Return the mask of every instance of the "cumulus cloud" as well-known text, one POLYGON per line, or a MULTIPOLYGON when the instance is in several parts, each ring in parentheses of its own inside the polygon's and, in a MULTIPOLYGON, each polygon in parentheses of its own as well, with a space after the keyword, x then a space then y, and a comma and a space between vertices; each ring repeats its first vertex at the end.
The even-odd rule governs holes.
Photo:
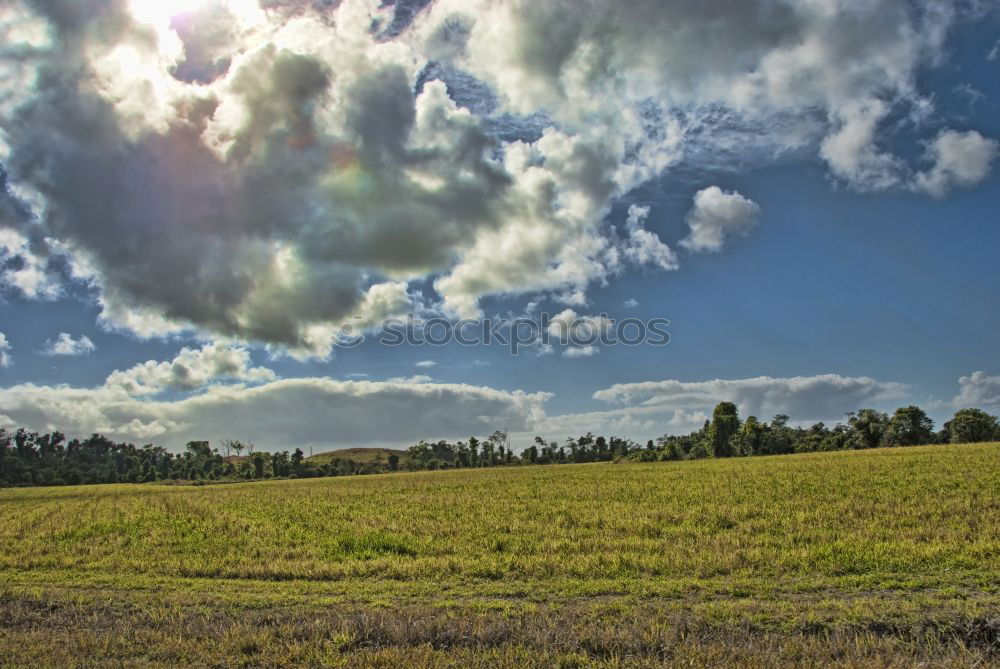
POLYGON ((547 333, 550 343, 542 347, 541 353, 545 354, 553 352, 552 344, 557 343, 564 347, 562 355, 567 358, 580 358, 591 357, 600 353, 597 344, 609 341, 614 327, 614 321, 605 315, 581 315, 572 309, 567 309, 550 318, 547 333))
MULTIPOLYGON (((7 287, 29 299, 40 300, 54 300, 61 296, 62 292, 57 275, 49 269, 47 259, 31 247, 28 238, 12 229, 3 229, 4 215, 0 210, 0 287, 7 287)), ((2 209, 2 188, 0 188, 0 209, 2 209)))
MULTIPOLYGON (((0 8, 0 254, 0 281, 34 299, 59 296, 59 278, 69 276, 92 287, 104 325, 147 337, 185 331, 269 343, 300 355, 327 356, 344 324, 371 325, 386 314, 395 315, 428 302, 451 316, 478 316, 482 297, 547 293, 571 304, 585 304, 587 287, 633 263, 674 270, 678 262, 669 247, 642 225, 647 213, 634 209, 621 236, 604 223, 615 200, 682 162, 702 165, 745 164, 800 150, 822 158, 836 178, 862 190, 913 184, 911 169, 885 147, 888 122, 929 107, 916 73, 942 57, 948 29, 965 9, 939 0, 879 0, 858 5, 762 0, 608 2, 604 0, 438 0, 417 14, 417 5, 366 0, 314 4, 289 0, 214 0, 175 17, 169 3, 87 0, 15 1, 0 8)), ((932 147, 937 164, 918 180, 932 194, 977 180, 967 145, 960 160, 952 139, 936 139, 932 147)), ((709 233, 691 246, 707 250, 723 242, 709 233)))
POLYGON ((1000 142, 986 138, 976 131, 961 132, 945 131, 940 134, 928 145, 927 156, 932 165, 930 169, 917 175, 914 187, 939 198, 944 196, 955 187, 971 187, 986 179, 989 175, 992 163, 996 158, 1000 149, 1000 142))
POLYGON ((85 356, 94 352, 96 347, 89 337, 82 335, 76 340, 68 333, 63 332, 59 334, 55 340, 47 340, 45 346, 43 353, 50 356, 85 356))
POLYGON ((686 222, 690 230, 689 234, 680 242, 682 246, 694 252, 717 252, 721 250, 726 237, 734 235, 746 235, 756 224, 760 215, 760 206, 736 192, 725 192, 713 185, 696 193, 693 206, 687 215, 686 222))
POLYGON ((326 352, 315 332, 334 329, 369 304, 377 287, 453 264, 456 250, 473 242, 479 230, 497 227, 500 201, 511 179, 489 154, 492 142, 480 129, 478 120, 449 100, 441 83, 429 82, 418 96, 412 94, 419 65, 402 45, 378 43, 368 32, 371 8, 359 2, 344 3, 333 25, 320 12, 260 14, 247 24, 230 12, 200 15, 194 20, 232 25, 215 51, 230 64, 212 81, 201 85, 176 78, 186 46, 165 11, 136 18, 116 3, 97 13, 74 1, 19 6, 14 18, 37 21, 48 40, 30 47, 21 43, 17 65, 30 85, 4 94, 18 103, 4 106, 1 122, 9 147, 1 157, 13 181, 41 201, 40 226, 21 220, 18 234, 61 240, 77 275, 98 289, 106 316, 127 327, 138 321, 140 335, 175 323, 221 334, 326 352))
POLYGON ((12 348, 7 339, 5 333, 0 333, 0 368, 9 367, 12 363, 12 358, 10 354, 12 348))
POLYGON ((437 366, 438 363, 432 360, 423 360, 425 361, 420 361, 415 364, 415 367, 420 368, 428 369, 437 366))
POLYGON ((917 74, 922 66, 940 62, 949 26, 966 11, 978 11, 973 7, 935 1, 880 0, 861 4, 844 4, 727 0, 709 6, 695 1, 610 3, 599 0, 555 0, 551 2, 442 0, 433 4, 428 19, 419 24, 428 48, 440 59, 449 59, 491 84, 508 110, 527 114, 541 107, 566 127, 591 129, 596 136, 616 138, 630 147, 616 175, 622 180, 640 179, 681 159, 696 160, 723 153, 742 159, 749 157, 736 146, 752 147, 763 156, 806 147, 816 151, 837 178, 863 191, 902 185, 906 170, 901 161, 884 149, 886 120, 895 112, 907 114, 927 108, 927 98, 918 88, 917 74))
POLYGON ((41 430, 59 429, 69 434, 87 434, 97 431, 119 440, 148 440, 177 449, 188 441, 206 439, 216 443, 225 438, 251 438, 260 448, 273 450, 293 447, 332 447, 354 445, 408 445, 422 438, 433 439, 466 437, 498 429, 528 430, 541 415, 549 395, 511 392, 458 384, 435 384, 403 380, 383 382, 339 381, 323 378, 277 380, 250 388, 222 385, 210 387, 207 391, 177 400, 159 400, 135 397, 110 384, 98 389, 23 385, 0 389, 0 402, 13 423, 41 430))
POLYGON ((951 401, 951 406, 957 409, 968 408, 982 408, 993 411, 1000 411, 1000 376, 991 376, 981 371, 976 371, 968 376, 964 376, 959 379, 960 393, 951 401))
POLYGON ((639 306, 639 302, 633 298, 628 298, 623 304, 624 307, 628 309, 633 309, 639 306))
POLYGON ((595 399, 625 405, 625 411, 637 411, 643 415, 669 413, 679 410, 704 412, 710 414, 717 402, 730 401, 736 403, 742 416, 755 415, 763 419, 781 413, 802 421, 825 421, 842 420, 845 413, 873 404, 901 399, 906 396, 909 388, 905 384, 879 381, 866 377, 846 377, 828 374, 819 376, 782 378, 760 377, 747 379, 688 382, 673 380, 615 385, 593 394, 595 399))
POLYGON ((238 381, 248 383, 259 383, 275 380, 276 374, 266 367, 254 367, 248 350, 244 347, 221 341, 205 344, 201 349, 183 348, 172 361, 147 361, 124 371, 115 370, 107 379, 104 388, 121 391, 130 396, 154 396, 165 391, 187 391, 198 390, 218 381, 238 381))
POLYGON ((679 264, 676 254, 656 235, 642 227, 650 212, 650 208, 631 205, 626 220, 626 230, 627 238, 623 249, 626 257, 638 265, 652 265, 666 271, 678 270, 679 264))

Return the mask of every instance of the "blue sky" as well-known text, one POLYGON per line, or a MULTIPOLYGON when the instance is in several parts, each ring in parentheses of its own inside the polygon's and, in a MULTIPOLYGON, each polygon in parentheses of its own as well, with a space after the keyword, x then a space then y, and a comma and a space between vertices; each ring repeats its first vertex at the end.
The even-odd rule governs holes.
MULTIPOLYGON (((0 25, 40 54, 16 60, 14 47, 0 53, 0 64, 33 84, 4 92, 16 101, 0 112, 8 204, 0 208, 2 266, 0 422, 79 433, 101 430, 120 438, 179 447, 189 438, 250 438, 267 448, 408 443, 509 429, 523 440, 536 433, 559 439, 589 430, 641 439, 697 428, 717 400, 737 400, 742 413, 788 413, 804 423, 839 420, 848 409, 922 404, 939 423, 964 405, 1000 410, 999 179, 993 165, 1000 133, 1000 17, 993 3, 944 11, 939 3, 869 2, 871 34, 854 35, 856 56, 841 48, 853 19, 746 13, 753 3, 718 8, 734 25, 717 36, 705 64, 648 39, 629 13, 598 2, 567 39, 561 66, 540 66, 502 37, 506 31, 526 44, 562 11, 432 2, 396 37, 359 34, 344 74, 328 75, 343 35, 324 47, 324 17, 258 10, 256 3, 207 0, 181 16, 168 16, 141 2, 92 2, 77 24, 59 26, 56 15, 15 3, 0 25), (385 347, 372 340, 380 319, 414 310, 441 318, 539 313, 671 320, 669 346, 609 346, 576 358, 535 347, 515 357, 502 346, 385 347), (97 46, 88 53, 120 54, 92 27, 117 11, 134 22, 124 34, 153 31, 156 52, 96 58, 82 74, 54 48, 71 33, 97 46), (44 72, 80 76, 62 118, 42 112, 44 72), (331 349, 329 335, 350 314, 362 314, 370 340, 354 350, 331 349), (113 96, 142 67, 162 68, 164 85, 147 100, 113 96), (791 74, 774 63, 813 45, 827 59, 791 74), (80 133, 95 99, 111 132, 94 141, 80 133), (441 26, 466 21, 468 36, 455 54, 441 46, 441 26), (613 75, 606 81, 588 68, 587 44, 605 47, 613 75), (204 42, 200 24, 239 26, 231 43, 204 42), (695 220, 720 233, 715 249, 693 245, 695 220), (204 86, 178 80, 178 62, 208 72, 204 86), (799 75, 823 81, 813 92, 782 83, 799 75), (624 33, 596 33, 601 11, 624 33), (210 121, 191 114, 198 100, 214 104, 210 121), (53 355, 52 345, 63 332, 77 344, 53 355), (626 223, 630 206, 650 208, 632 228, 626 223), (183 130, 203 122, 194 150, 183 130), (233 61, 224 74, 210 74, 224 55, 233 61), (313 169, 326 176, 303 187, 313 169), (697 199, 715 186, 718 199, 697 199)), ((358 0, 333 10, 344 31, 394 11, 358 0)), ((662 20, 703 30, 705 16, 676 10, 662 20)))

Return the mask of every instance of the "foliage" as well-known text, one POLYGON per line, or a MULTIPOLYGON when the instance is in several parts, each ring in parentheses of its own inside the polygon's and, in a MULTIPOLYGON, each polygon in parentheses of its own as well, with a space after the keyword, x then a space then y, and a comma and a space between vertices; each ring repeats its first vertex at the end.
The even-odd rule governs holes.
POLYGON ((921 408, 912 405, 895 410, 891 418, 884 413, 873 409, 863 409, 847 414, 848 422, 830 428, 819 422, 806 429, 788 426, 789 416, 777 414, 769 424, 761 423, 756 416, 750 416, 741 424, 735 405, 725 401, 716 407, 712 418, 702 429, 687 435, 665 435, 659 439, 655 455, 649 452, 633 453, 634 458, 642 461, 695 459, 714 457, 789 454, 942 443, 970 443, 1000 439, 1000 429, 997 418, 977 409, 962 409, 937 434, 933 430, 933 422, 921 408))
POLYGON ((420 442, 403 453, 384 449, 344 449, 308 459, 300 448, 270 453, 256 451, 254 445, 232 440, 222 441, 223 455, 206 441, 191 441, 179 455, 160 447, 115 443, 100 435, 68 442, 62 433, 40 434, 20 429, 12 434, 0 428, 0 487, 166 481, 229 482, 278 478, 311 478, 391 472, 406 469, 411 471, 555 464, 610 462, 626 457, 641 461, 674 460, 831 451, 935 443, 964 443, 1000 439, 998 419, 978 409, 962 409, 935 434, 932 421, 920 407, 910 406, 896 410, 892 417, 871 408, 849 413, 847 423, 829 428, 820 422, 806 429, 788 426, 789 416, 777 414, 768 425, 751 416, 741 423, 735 403, 721 402, 703 428, 688 435, 667 435, 643 446, 619 437, 596 436, 590 432, 561 444, 536 435, 534 443, 517 454, 507 433, 499 430, 483 440, 420 442))
POLYGON ((952 443, 967 443, 992 439, 1000 433, 1000 428, 997 417, 990 415, 980 409, 971 408, 958 411, 953 418, 944 425, 944 430, 948 436, 948 440, 952 443))

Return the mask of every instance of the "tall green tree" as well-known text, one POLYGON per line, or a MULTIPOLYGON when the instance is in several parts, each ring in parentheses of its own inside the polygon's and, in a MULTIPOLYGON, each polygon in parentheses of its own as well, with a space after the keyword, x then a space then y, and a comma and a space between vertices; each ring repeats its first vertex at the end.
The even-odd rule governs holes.
POLYGON ((883 437, 883 444, 888 445, 914 445, 931 443, 933 439, 933 422, 920 407, 912 405, 895 410, 883 437))
POLYGON ((872 409, 862 409, 856 413, 850 413, 848 422, 853 432, 852 436, 854 448, 861 449, 875 448, 881 445, 883 437, 888 427, 889 420, 885 413, 872 409))
POLYGON ((764 447, 766 439, 767 426, 759 422, 756 416, 749 416, 743 424, 735 439, 736 454, 746 456, 752 455, 764 452, 764 447))
POLYGON ((730 457, 735 454, 734 441, 741 426, 736 405, 731 402, 721 402, 714 408, 712 420, 708 428, 705 439, 705 449, 710 456, 721 457, 730 457))
POLYGON ((968 443, 988 441, 1000 438, 1000 428, 997 417, 975 408, 970 408, 957 411, 953 418, 945 424, 951 443, 968 443))

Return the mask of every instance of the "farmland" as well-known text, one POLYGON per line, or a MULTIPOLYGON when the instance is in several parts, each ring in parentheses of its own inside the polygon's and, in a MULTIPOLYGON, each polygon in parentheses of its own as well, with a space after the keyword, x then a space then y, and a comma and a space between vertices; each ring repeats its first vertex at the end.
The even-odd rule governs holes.
POLYGON ((117 485, 0 490, 0 666, 88 665, 343 666, 655 666, 662 663, 767 667, 779 662, 873 666, 1000 664, 1000 445, 975 444, 720 460, 499 468, 204 486, 117 485))

